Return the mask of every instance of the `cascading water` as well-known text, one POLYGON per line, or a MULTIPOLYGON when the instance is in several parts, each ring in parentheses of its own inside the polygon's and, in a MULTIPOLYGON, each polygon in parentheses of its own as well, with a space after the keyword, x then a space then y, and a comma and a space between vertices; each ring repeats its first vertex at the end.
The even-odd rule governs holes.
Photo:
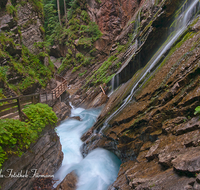
POLYGON ((131 38, 132 42, 135 39, 135 43, 131 45, 128 49, 124 54, 123 56, 124 58, 127 57, 127 58, 123 65, 120 69, 114 76, 111 80, 111 88, 112 86, 111 93, 109 95, 109 97, 120 84, 120 81, 118 73, 120 73, 127 65, 130 61, 134 55, 137 49, 141 44, 140 45, 140 40, 136 38, 136 40, 135 37, 136 37, 138 28, 140 27, 140 21, 141 7, 140 10, 139 10, 137 15, 135 19, 134 27, 134 31, 131 38))
MULTIPOLYGON (((141 82, 146 76, 148 73, 152 72, 155 68, 157 64, 165 53, 169 50, 178 38, 186 31, 188 23, 194 18, 194 16, 200 8, 200 4, 199 0, 193 0, 192 2, 186 1, 182 10, 177 18, 174 23, 176 24, 168 38, 163 44, 153 57, 150 60, 147 64, 144 70, 137 79, 137 80, 133 85, 131 92, 123 102, 123 104, 112 114, 107 118, 104 124, 104 125, 99 132, 99 133, 103 133, 103 132, 108 126, 108 124, 113 117, 117 115, 120 111, 124 109, 125 107, 132 99, 136 90, 141 82)), ((142 86, 144 82, 140 85, 142 86)))
POLYGON ((60 137, 60 139, 62 146, 62 150, 64 154, 64 158, 61 167, 55 175, 55 179, 59 179, 55 186, 59 183, 64 179, 66 175, 72 171, 75 171, 78 177, 78 181, 77 190, 106 190, 110 184, 111 184, 116 180, 119 169, 121 163, 119 159, 112 153, 104 149, 98 148, 92 151, 84 158, 83 158, 81 153, 80 148, 83 143, 80 138, 94 123, 96 119, 100 113, 101 109, 97 109, 85 110, 81 108, 74 109, 73 107, 71 116, 78 116, 82 119, 80 121, 73 119, 69 119, 64 122, 56 128, 56 131, 60 137))

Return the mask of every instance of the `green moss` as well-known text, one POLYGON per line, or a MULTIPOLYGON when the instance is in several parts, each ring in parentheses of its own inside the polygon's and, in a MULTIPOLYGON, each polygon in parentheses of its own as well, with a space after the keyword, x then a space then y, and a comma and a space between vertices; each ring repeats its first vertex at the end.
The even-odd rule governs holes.
POLYGON ((41 33, 44 35, 45 34, 45 30, 43 26, 40 26, 39 28, 41 33))
POLYGON ((17 9, 12 5, 7 5, 6 8, 7 13, 8 13, 14 16, 17 15, 17 9))
POLYGON ((99 0, 94 0, 99 4, 103 3, 99 0))
POLYGON ((3 33, 3 31, 0 35, 0 40, 1 44, 0 49, 0 56, 3 57, 8 57, 6 58, 10 60, 9 61, 7 66, 1 67, 0 76, 1 80, 3 81, 6 86, 12 89, 19 94, 26 89, 36 83, 39 83, 44 88, 47 83, 47 81, 51 78, 52 78, 53 73, 53 69, 52 64, 51 62, 48 67, 44 66, 43 61, 45 57, 48 57, 48 54, 44 52, 41 52, 37 55, 32 54, 25 46, 21 46, 20 44, 15 44, 9 33, 3 33), (7 73, 14 73, 22 79, 16 84, 14 85, 8 82, 7 73), (7 52, 7 49, 8 45, 12 47, 12 49, 21 49, 21 60, 16 57, 11 55, 7 52))
POLYGON ((1 169, 3 162, 7 159, 12 155, 16 155, 21 156, 26 149, 28 149, 32 142, 33 143, 38 138, 42 130, 45 126, 49 125, 53 126, 57 121, 57 119, 56 115, 48 105, 39 103, 35 105, 31 105, 23 110, 25 114, 26 114, 28 118, 25 123, 18 120, 10 119, 1 119, 0 122, 0 167, 1 169))

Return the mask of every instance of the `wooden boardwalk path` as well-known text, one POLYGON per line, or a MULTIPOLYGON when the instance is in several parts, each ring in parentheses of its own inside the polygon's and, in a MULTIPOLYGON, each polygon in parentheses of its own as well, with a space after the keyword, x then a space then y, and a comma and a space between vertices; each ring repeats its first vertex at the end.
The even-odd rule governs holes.
POLYGON ((40 97, 40 102, 46 102, 50 100, 54 100, 59 98, 67 89, 67 82, 63 77, 56 75, 55 78, 59 85, 49 93, 41 94, 40 97))
POLYGON ((21 96, 10 98, 0 100, 0 104, 1 103, 4 105, 0 106, 0 119, 7 118, 13 118, 17 116, 19 116, 22 121, 24 116, 24 115, 22 111, 24 107, 25 106, 33 103, 34 104, 41 102, 42 103, 47 103, 57 99, 67 90, 67 81, 62 77, 56 75, 55 78, 59 85, 54 89, 50 92, 52 93, 38 94, 40 93, 34 94, 21 96))

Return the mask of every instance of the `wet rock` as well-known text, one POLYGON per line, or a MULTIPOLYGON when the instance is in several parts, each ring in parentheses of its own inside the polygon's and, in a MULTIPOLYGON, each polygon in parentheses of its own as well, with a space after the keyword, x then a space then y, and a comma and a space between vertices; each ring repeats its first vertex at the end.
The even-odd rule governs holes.
POLYGON ((49 83, 50 84, 50 88, 53 89, 57 87, 57 85, 56 80, 52 78, 49 83))
POLYGON ((192 118, 192 120, 186 123, 182 124, 179 125, 174 128, 174 132, 173 133, 177 135, 180 135, 188 132, 193 131, 200 128, 200 124, 199 117, 194 117, 196 118, 192 118))
POLYGON ((176 159, 172 160, 172 162, 173 166, 176 170, 184 172, 195 173, 200 172, 200 147, 195 147, 197 148, 192 148, 188 149, 185 153, 178 155, 176 159))
POLYGON ((102 92, 96 96, 94 100, 93 100, 89 106, 89 107, 93 107, 94 108, 102 105, 107 102, 108 98, 109 99, 107 95, 102 92))
POLYGON ((190 185, 186 185, 184 188, 184 190, 193 190, 193 187, 190 185))
POLYGON ((72 172, 68 174, 64 179, 55 189, 56 190, 76 190, 76 185, 78 180, 77 178, 77 174, 76 176, 75 172, 72 172))
POLYGON ((175 190, 189 188, 190 186, 193 187, 189 184, 194 184, 195 180, 194 178, 181 177, 174 173, 172 169, 169 169, 165 171, 158 174, 149 176, 150 177, 142 178, 132 178, 132 176, 128 176, 129 182, 130 180, 129 185, 133 188, 131 189, 140 190, 163 190, 170 190, 168 189, 175 190))
POLYGON ((68 117, 71 113, 71 106, 66 104, 63 102, 58 101, 53 107, 53 110, 56 114, 59 120, 60 121, 61 121, 68 118, 68 117))
POLYGON ((198 174, 196 178, 196 180, 200 185, 200 174, 198 174))
POLYGON ((176 117, 176 118, 168 120, 163 123, 162 129, 165 134, 167 134, 171 132, 175 126, 188 120, 187 119, 186 117, 176 117))
POLYGON ((192 26, 191 30, 195 31, 196 32, 200 30, 200 18, 199 18, 196 24, 192 26))
POLYGON ((156 150, 158 149, 159 145, 159 140, 155 142, 157 143, 151 147, 146 156, 147 160, 151 160, 155 158, 157 155, 156 150))
POLYGON ((81 121, 81 118, 78 116, 73 116, 75 117, 70 117, 70 119, 74 119, 80 121, 81 121))
POLYGON ((193 187, 194 190, 199 190, 200 188, 200 184, 196 182, 195 183, 193 187))

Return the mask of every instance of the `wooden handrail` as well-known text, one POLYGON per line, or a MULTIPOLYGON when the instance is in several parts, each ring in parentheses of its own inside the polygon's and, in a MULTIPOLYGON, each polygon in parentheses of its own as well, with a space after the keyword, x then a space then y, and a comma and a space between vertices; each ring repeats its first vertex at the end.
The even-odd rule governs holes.
POLYGON ((46 94, 38 94, 40 93, 35 94, 19 96, 5 99, 0 100, 0 103, 5 102, 5 104, 1 106, 0 107, 0 117, 4 116, 11 113, 12 114, 7 117, 11 118, 14 114, 15 116, 17 110, 21 120, 23 120, 24 115, 22 111, 24 104, 31 103, 35 104, 39 102, 46 102, 46 104, 48 100, 53 100, 59 98, 63 92, 67 90, 67 81, 62 77, 57 75, 55 78, 57 77, 57 79, 62 80, 62 83, 59 85, 54 89, 52 91, 50 94, 44 93, 46 94), (11 101, 13 100, 17 100, 15 102, 11 101), (46 101, 43 101, 44 100, 46 101))
POLYGON ((67 90, 67 82, 65 79, 61 84, 54 89, 52 91, 53 94, 55 94, 56 98, 59 98, 62 93, 67 90))
POLYGON ((7 115, 9 116, 5 117, 6 118, 12 118, 15 114, 15 117, 18 110, 18 114, 16 115, 19 115, 21 120, 25 119, 24 118, 24 112, 23 114, 22 110, 24 106, 25 105, 29 104, 34 103, 34 104, 40 102, 40 94, 32 94, 30 95, 18 96, 16 97, 4 99, 0 100, 0 102, 5 102, 5 104, 1 106, 0 107, 0 117, 7 115), (9 102, 12 100, 16 100, 18 102, 9 102), (9 114, 11 115, 8 115, 9 114))

